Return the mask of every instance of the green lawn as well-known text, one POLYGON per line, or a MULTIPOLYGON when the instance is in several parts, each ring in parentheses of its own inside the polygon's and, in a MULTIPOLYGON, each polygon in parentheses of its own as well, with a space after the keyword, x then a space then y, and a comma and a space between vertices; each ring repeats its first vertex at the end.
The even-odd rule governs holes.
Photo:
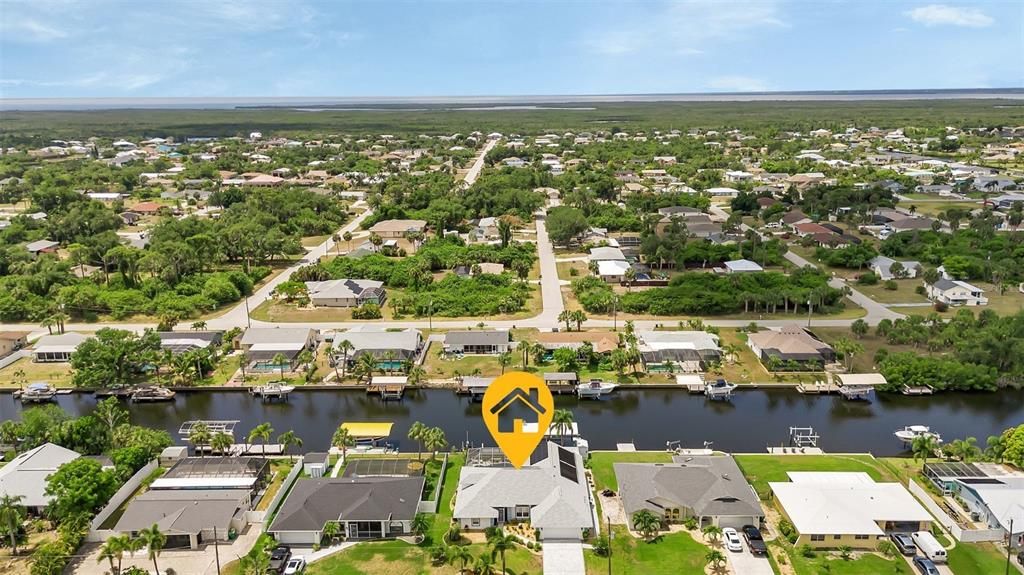
POLYGON ((987 543, 972 544, 968 543, 958 543, 956 547, 948 552, 948 564, 951 570, 957 575, 992 574, 1003 573, 1005 569, 1006 559, 1005 555, 1001 554, 994 545, 987 543))
POLYGON ((871 456, 865 455, 820 455, 790 455, 777 456, 767 455, 735 455, 737 463, 750 483, 762 498, 766 498, 769 492, 768 482, 788 482, 787 471, 836 471, 867 472, 875 481, 893 481, 897 478, 871 456))
MULTIPOLYGON (((614 526, 613 530, 612 549, 612 572, 618 575, 703 575, 706 564, 705 555, 708 551, 707 547, 696 541, 686 532, 680 532, 663 535, 652 542, 646 542, 631 536, 623 526, 614 526)), ((602 575, 607 573, 608 559, 588 550, 584 552, 587 571, 588 575, 602 575)))
POLYGON ((925 303, 929 302, 926 296, 916 293, 916 288, 922 285, 920 280, 912 279, 896 280, 897 290, 891 290, 886 289, 883 282, 873 285, 860 285, 852 282, 851 287, 869 297, 877 302, 885 304, 925 303))
POLYGON ((597 451, 590 454, 590 466, 597 490, 607 488, 618 490, 617 481, 614 472, 613 463, 618 462, 641 463, 672 463, 671 454, 666 452, 621 452, 597 451))
POLYGON ((21 358, 4 368, 0 369, 0 387, 17 387, 19 377, 14 374, 20 371, 24 372, 23 380, 29 383, 38 382, 47 382, 55 386, 69 386, 72 374, 69 363, 37 363, 28 358, 21 358))
MULTIPOLYGON (((794 548, 787 543, 773 541, 768 544, 783 553, 796 575, 885 575, 889 574, 910 575, 915 573, 901 557, 890 559, 874 554, 863 554, 854 559, 844 560, 837 553, 817 551, 814 558, 806 558, 796 552, 794 548)), ((776 551, 776 559, 779 551, 776 551)))
MULTIPOLYGON (((454 378, 456 372, 463 375, 498 376, 501 372, 501 367, 498 362, 496 355, 465 355, 460 359, 442 358, 443 346, 440 342, 431 342, 423 367, 429 377, 449 379, 454 378)), ((515 369, 521 359, 521 355, 517 353, 512 355, 514 363, 505 369, 515 369)))

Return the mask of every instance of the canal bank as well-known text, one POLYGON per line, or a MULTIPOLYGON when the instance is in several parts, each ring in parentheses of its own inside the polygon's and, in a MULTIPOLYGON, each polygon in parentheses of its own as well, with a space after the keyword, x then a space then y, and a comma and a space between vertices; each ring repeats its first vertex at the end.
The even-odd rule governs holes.
MULTIPOLYGON (((987 437, 1024 422, 1024 390, 1010 390, 981 394, 947 392, 928 397, 877 394, 872 402, 850 402, 836 396, 802 395, 791 389, 744 389, 735 393, 731 402, 711 401, 678 388, 640 389, 619 389, 607 400, 582 402, 571 396, 555 397, 556 408, 572 410, 581 432, 593 449, 615 449, 616 443, 633 442, 638 449, 661 450, 668 441, 680 441, 683 447, 701 447, 709 440, 715 449, 733 452, 765 452, 767 447, 786 444, 791 426, 813 427, 821 436, 820 445, 826 452, 870 452, 881 456, 903 454, 903 448, 892 432, 911 424, 928 425, 948 440, 974 435, 983 445, 987 437)), ((278 433, 291 430, 304 439, 304 450, 325 450, 337 426, 344 421, 393 421, 392 439, 408 450, 414 444, 405 437, 411 424, 416 421, 444 429, 450 443, 493 444, 480 416, 480 404, 445 389, 411 389, 402 401, 384 402, 357 389, 296 389, 287 402, 264 403, 246 393, 225 390, 181 391, 172 402, 129 405, 133 423, 169 431, 174 439, 183 420, 238 420, 238 438, 260 423, 269 422, 278 433)), ((96 398, 89 393, 58 395, 56 404, 72 416, 87 414, 96 406, 96 398)), ((0 395, 0 420, 19 419, 23 406, 8 393, 0 395)))

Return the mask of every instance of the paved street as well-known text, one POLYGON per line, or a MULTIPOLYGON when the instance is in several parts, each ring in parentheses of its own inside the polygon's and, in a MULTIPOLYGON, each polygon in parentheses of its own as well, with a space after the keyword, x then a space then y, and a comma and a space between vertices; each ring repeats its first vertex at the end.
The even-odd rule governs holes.
POLYGON ((464 178, 465 185, 472 185, 482 172, 485 162, 486 154, 497 145, 498 140, 488 140, 466 174, 464 178))

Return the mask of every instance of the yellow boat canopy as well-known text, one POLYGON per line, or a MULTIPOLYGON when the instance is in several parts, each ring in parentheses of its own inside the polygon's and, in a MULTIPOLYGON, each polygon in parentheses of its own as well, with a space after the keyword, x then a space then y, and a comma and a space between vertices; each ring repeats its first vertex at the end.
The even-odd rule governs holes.
POLYGON ((350 436, 356 439, 384 438, 390 435, 393 424, 392 422, 345 422, 341 426, 348 430, 350 436))

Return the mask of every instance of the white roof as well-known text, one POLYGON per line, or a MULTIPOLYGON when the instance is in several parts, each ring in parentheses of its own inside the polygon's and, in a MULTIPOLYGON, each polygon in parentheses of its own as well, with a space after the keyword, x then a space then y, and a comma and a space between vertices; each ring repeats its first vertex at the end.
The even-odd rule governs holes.
POLYGON ((727 261, 723 264, 730 270, 735 271, 752 272, 763 271, 762 266, 752 261, 744 259, 727 261))
POLYGON ((594 247, 596 248, 591 248, 589 256, 590 261, 619 260, 624 261, 625 257, 621 249, 612 247, 594 247))
POLYGON ((150 486, 150 490, 169 489, 204 489, 208 488, 225 489, 236 489, 251 488, 256 482, 256 477, 195 477, 193 478, 158 478, 150 486))
POLYGON ((253 344, 250 348, 251 351, 291 351, 300 350, 305 347, 305 343, 295 342, 284 342, 280 343, 261 343, 253 344))
POLYGON ((797 531, 803 534, 845 535, 884 535, 884 531, 879 527, 878 522, 915 522, 932 521, 932 517, 903 486, 897 483, 877 483, 864 472, 788 472, 791 482, 773 482, 769 484, 776 499, 785 510, 797 531))
POLYGON ((241 345, 266 344, 281 345, 285 343, 296 343, 301 342, 305 344, 312 334, 313 330, 309 328, 284 328, 276 327, 274 328, 248 328, 243 335, 240 341, 241 345))
POLYGON ((64 334, 54 335, 46 335, 39 338, 36 343, 33 349, 35 353, 71 353, 75 351, 80 344, 90 337, 74 332, 69 332, 64 334))
POLYGON ((405 376, 373 376, 371 382, 375 385, 389 385, 406 384, 409 378, 405 376))
POLYGON ((866 373, 862 374, 836 374, 837 379, 844 385, 861 385, 868 386, 885 385, 887 382, 886 378, 880 373, 866 373))
POLYGON ((30 507, 42 507, 47 505, 51 499, 45 492, 48 477, 62 465, 80 457, 79 453, 51 443, 47 443, 16 456, 11 462, 0 468, 0 493, 23 496, 21 504, 30 507))
POLYGON ((719 349, 718 338, 713 334, 702 331, 638 331, 637 336, 640 342, 640 350, 653 351, 670 349, 715 350, 719 349))
POLYGON ((626 272, 630 267, 630 264, 624 261, 618 260, 602 260, 597 262, 599 276, 624 276, 626 272))
POLYGON ((968 483, 960 482, 963 486, 977 493, 979 497, 1007 532, 1012 521, 1014 526, 1013 533, 1021 533, 1021 526, 1024 526, 1024 477, 1001 477, 997 479, 1002 483, 968 483))

